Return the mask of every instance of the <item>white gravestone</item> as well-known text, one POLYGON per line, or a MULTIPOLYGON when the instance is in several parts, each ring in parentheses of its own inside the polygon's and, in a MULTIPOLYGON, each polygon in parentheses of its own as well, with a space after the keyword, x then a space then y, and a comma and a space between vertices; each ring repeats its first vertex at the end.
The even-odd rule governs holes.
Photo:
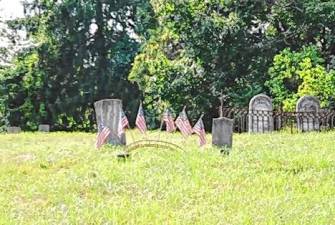
POLYGON ((316 97, 312 96, 302 96, 298 101, 296 106, 297 118, 297 125, 299 130, 303 132, 308 131, 315 131, 320 129, 320 121, 318 117, 318 114, 320 110, 320 103, 318 99, 316 97))
POLYGON ((107 139, 107 143, 114 145, 125 145, 126 143, 126 139, 125 134, 122 134, 120 138, 118 135, 118 129, 122 111, 122 101, 118 99, 104 99, 94 103, 95 110, 97 123, 98 125, 98 132, 100 132, 103 126, 108 127, 111 131, 111 133, 107 139))
POLYGON ((13 134, 20 133, 21 132, 21 128, 20 127, 16 127, 14 126, 12 127, 7 127, 7 133, 13 134))
POLYGON ((46 124, 40 124, 38 128, 38 131, 41 132, 50 132, 50 125, 46 124))
POLYGON ((249 105, 248 124, 248 131, 252 133, 260 133, 269 132, 273 131, 274 127, 273 116, 273 110, 272 99, 266 95, 262 94, 261 94, 254 96, 250 101, 249 105))

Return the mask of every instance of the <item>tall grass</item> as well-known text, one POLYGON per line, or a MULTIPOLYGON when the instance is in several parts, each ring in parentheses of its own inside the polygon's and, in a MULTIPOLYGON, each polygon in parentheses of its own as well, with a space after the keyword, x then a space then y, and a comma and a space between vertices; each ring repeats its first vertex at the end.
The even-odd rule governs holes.
MULTIPOLYGON (((179 134, 167 134, 154 132, 149 134, 149 138, 173 141, 182 146, 184 151, 170 151, 162 149, 140 149, 126 161, 118 159, 116 155, 121 149, 107 146, 98 151, 94 149, 95 134, 79 133, 24 133, 17 135, 0 135, 0 224, 212 224, 335 224, 335 132, 299 134, 280 133, 253 135, 246 134, 234 135, 234 146, 229 156, 220 154, 218 149, 207 147, 201 150, 197 146, 197 140, 195 136, 184 141, 179 134)), ((127 133, 129 142, 142 138, 135 130, 127 133)))

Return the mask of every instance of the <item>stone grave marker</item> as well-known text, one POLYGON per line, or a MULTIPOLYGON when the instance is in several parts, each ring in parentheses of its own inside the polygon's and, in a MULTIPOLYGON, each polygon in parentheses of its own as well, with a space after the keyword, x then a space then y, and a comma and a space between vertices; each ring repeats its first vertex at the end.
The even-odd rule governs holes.
POLYGON ((38 131, 41 132, 50 132, 50 125, 46 124, 40 124, 38 128, 38 131))
POLYGON ((21 132, 21 128, 19 127, 11 126, 13 127, 7 127, 7 133, 13 134, 14 133, 20 133, 21 132))
POLYGON ((95 110, 97 123, 98 125, 98 132, 100 132, 102 126, 104 126, 108 127, 111 131, 111 133, 107 139, 107 143, 114 145, 125 145, 126 143, 126 138, 124 133, 120 138, 118 135, 118 130, 119 122, 121 117, 122 109, 122 101, 118 99, 104 99, 94 103, 95 110))
POLYGON ((316 97, 312 96, 302 96, 298 101, 296 105, 297 118, 297 122, 298 130, 303 131, 301 132, 310 131, 315 131, 320 129, 320 121, 318 117, 318 114, 320 110, 320 103, 318 99, 316 97))
POLYGON ((260 94, 255 96, 250 100, 249 104, 248 125, 248 131, 252 133, 259 133, 270 132, 274 130, 273 114, 273 110, 272 99, 266 95, 262 94, 260 94))
POLYGON ((233 125, 233 120, 228 118, 222 117, 220 118, 215 118, 213 119, 212 130, 212 145, 214 145, 218 147, 226 147, 230 148, 232 147, 233 125))

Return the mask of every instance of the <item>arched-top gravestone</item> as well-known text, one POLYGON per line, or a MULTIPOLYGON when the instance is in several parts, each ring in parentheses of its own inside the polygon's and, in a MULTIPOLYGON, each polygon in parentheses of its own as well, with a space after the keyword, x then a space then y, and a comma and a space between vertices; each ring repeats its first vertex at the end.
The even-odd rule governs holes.
POLYGON ((316 97, 312 96, 302 96, 298 101, 296 105, 297 119, 297 125, 299 130, 304 132, 305 131, 312 131, 319 130, 320 128, 320 122, 318 116, 318 114, 320 110, 320 103, 318 99, 316 97))
POLYGON ((273 131, 274 127, 273 118, 273 110, 272 99, 268 96, 264 94, 260 94, 255 96, 250 100, 249 105, 248 127, 248 131, 251 132, 257 132, 261 133, 273 131))
POLYGON ((104 99, 94 103, 95 110, 97 123, 98 125, 98 132, 100 132, 103 126, 104 127, 108 127, 111 131, 111 133, 107 139, 107 143, 114 145, 125 145, 126 143, 126 139, 125 134, 122 134, 120 138, 118 135, 118 129, 122 111, 122 101, 118 99, 104 99))

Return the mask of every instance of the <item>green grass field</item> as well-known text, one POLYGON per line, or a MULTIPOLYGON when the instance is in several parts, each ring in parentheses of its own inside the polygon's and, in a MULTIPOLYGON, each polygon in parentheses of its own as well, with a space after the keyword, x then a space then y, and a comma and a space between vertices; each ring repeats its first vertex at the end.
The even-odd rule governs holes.
MULTIPOLYGON (((258 135, 234 134, 234 148, 229 156, 221 155, 217 149, 209 148, 201 149, 197 148, 197 138, 193 137, 183 142, 179 134, 171 135, 161 134, 160 139, 173 141, 183 146, 184 152, 155 149, 141 149, 127 161, 118 160, 115 155, 121 150, 117 148, 105 147, 98 151, 94 149, 95 134, 77 133, 25 133, 17 135, 0 134, 0 224, 164 224, 328 224, 335 224, 335 132, 323 133, 295 134, 281 133, 258 135)), ((139 138, 138 133, 127 133, 129 139, 131 134, 139 138)), ((151 136, 158 136, 158 133, 152 133, 151 136)))

